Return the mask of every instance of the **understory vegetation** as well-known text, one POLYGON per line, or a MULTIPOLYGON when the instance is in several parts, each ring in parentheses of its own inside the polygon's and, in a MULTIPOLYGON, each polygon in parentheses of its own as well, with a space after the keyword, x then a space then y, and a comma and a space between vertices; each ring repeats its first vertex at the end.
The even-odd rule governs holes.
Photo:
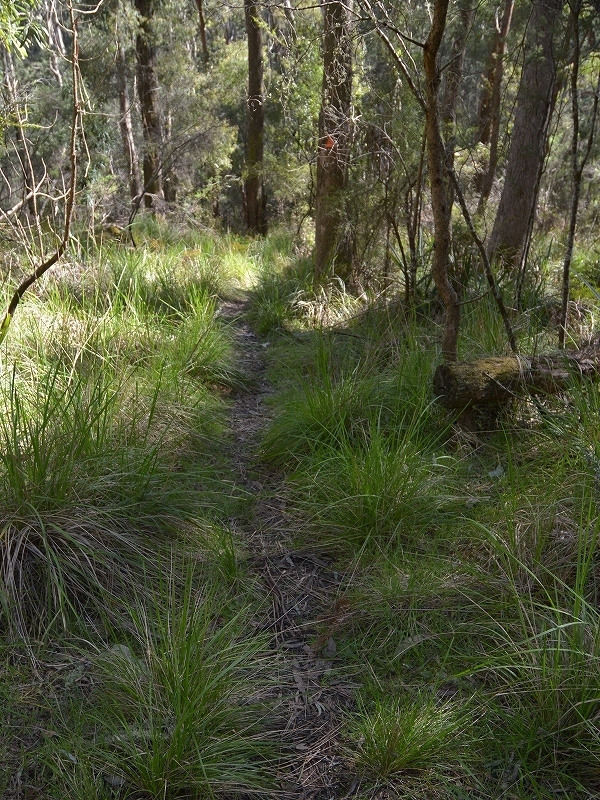
MULTIPOLYGON (((500 413, 480 412, 478 436, 460 429, 435 403, 429 387, 439 347, 440 325, 428 308, 409 312, 391 290, 381 297, 350 297, 334 282, 312 294, 293 264, 277 279, 271 274, 257 284, 253 308, 257 328, 270 337, 270 375, 277 388, 273 418, 262 441, 261 459, 285 471, 284 493, 301 542, 333 555, 345 578, 320 641, 333 635, 340 664, 359 678, 354 712, 347 715, 343 729, 344 753, 366 797, 384 788, 403 798, 509 798, 591 797, 598 792, 600 772, 600 618, 598 610, 598 454, 599 406, 597 385, 574 383, 567 396, 517 402, 500 413)), ((501 322, 491 304, 481 300, 469 310, 459 348, 464 358, 506 353, 501 322)), ((511 319, 526 353, 545 347, 553 333, 543 308, 552 290, 549 262, 525 308, 511 319)))
MULTIPOLYGON (((352 795, 369 799, 385 791, 402 798, 580 798, 596 796, 600 782, 600 658, 598 471, 600 467, 600 401, 595 384, 574 382, 567 395, 519 402, 495 414, 480 414, 478 435, 466 432, 434 401, 430 380, 439 354, 440 318, 428 305, 409 309, 394 290, 349 294, 337 280, 314 289, 303 261, 284 234, 252 241, 206 233, 174 234, 154 223, 137 228, 138 248, 112 244, 73 247, 63 265, 24 302, 2 351, 0 437, 2 720, 0 724, 0 797, 19 797, 19 785, 35 785, 43 798, 149 798, 273 796, 285 782, 291 754, 278 729, 279 662, 262 621, 267 600, 239 527, 251 522, 254 499, 237 483, 232 463, 237 445, 226 415, 233 396, 254 391, 222 307, 227 298, 246 298, 247 316, 260 335, 274 392, 252 468, 275 476, 295 547, 317 552, 342 578, 311 645, 356 687, 350 707, 342 712, 336 750, 352 795)), ((460 345, 465 357, 504 350, 494 309, 485 301, 470 307, 460 345)), ((552 332, 540 302, 514 315, 513 324, 528 352, 548 341, 552 332)))

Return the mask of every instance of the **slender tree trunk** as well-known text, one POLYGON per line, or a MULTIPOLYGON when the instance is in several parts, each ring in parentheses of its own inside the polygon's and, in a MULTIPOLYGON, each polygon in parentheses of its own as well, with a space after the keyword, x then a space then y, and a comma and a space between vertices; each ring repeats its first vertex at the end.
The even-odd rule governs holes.
POLYGON ((209 63, 210 57, 207 43, 205 19, 203 5, 203 0, 196 0, 199 18, 199 29, 201 44, 203 61, 205 65, 209 63))
POLYGON ((119 124, 124 153, 127 166, 131 200, 139 196, 142 191, 142 187, 138 156, 133 131, 131 112, 131 102, 127 84, 127 68, 125 51, 120 41, 117 46, 116 59, 116 71, 119 99, 119 105, 120 113, 119 124))
POLYGON ((451 235, 450 229, 451 207, 448 202, 448 177, 445 165, 445 152, 440 130, 440 117, 438 97, 440 80, 437 58, 446 23, 449 0, 434 0, 432 25, 424 47, 424 69, 426 81, 426 132, 428 163, 434 222, 434 242, 432 274, 438 292, 444 305, 446 316, 442 344, 442 354, 445 364, 457 361, 457 349, 460 315, 460 306, 458 297, 448 277, 448 263, 451 235))
POLYGON ((56 6, 56 0, 45 0, 46 25, 47 29, 50 58, 50 68, 55 77, 59 87, 62 88, 63 84, 62 74, 60 70, 60 59, 64 59, 66 55, 66 51, 60 23, 56 6))
POLYGON ((294 17, 294 9, 291 3, 291 0, 284 0, 283 5, 283 10, 287 20, 290 32, 290 35, 293 42, 297 41, 297 35, 294 17))
POLYGON ((571 150, 571 167, 573 184, 569 224, 566 249, 563 265, 561 314, 559 328, 559 347, 564 347, 565 343, 568 314, 568 304, 570 288, 570 269, 573 255, 579 203, 584 169, 592 149, 598 106, 600 87, 600 74, 594 97, 590 131, 585 152, 579 161, 580 120, 579 115, 579 93, 578 84, 581 50, 579 17, 581 12, 581 0, 576 0, 571 7, 574 46, 571 73, 572 133, 571 150))
POLYGON ((526 243, 529 223, 535 211, 540 177, 544 164, 549 125, 554 105, 557 68, 553 43, 555 30, 563 5, 563 0, 532 0, 532 11, 525 44, 525 59, 517 99, 514 125, 510 145, 504 185, 488 248, 490 259, 501 259, 506 266, 515 266, 526 243))
POLYGON ((135 0, 135 6, 140 16, 138 32, 136 39, 136 47, 138 82, 138 93, 140 102, 144 140, 143 176, 146 208, 156 209, 156 199, 163 199, 161 159, 160 154, 162 143, 162 125, 159 104, 159 89, 156 65, 156 49, 154 42, 153 20, 155 9, 155 0, 135 0))
POLYGON ((246 141, 244 195, 246 219, 248 230, 253 234, 265 235, 267 231, 266 210, 266 196, 263 179, 264 135, 264 107, 265 99, 263 79, 263 48, 259 4, 245 0, 245 15, 248 46, 248 94, 246 118, 246 141))
MULTIPOLYGON (((459 8, 459 26, 453 42, 450 62, 445 70, 445 82, 443 94, 440 105, 440 113, 443 139, 445 144, 446 160, 449 168, 453 168, 456 143, 456 106, 460 84, 462 79, 467 40, 476 7, 470 0, 461 0, 459 8)), ((449 190, 452 194, 452 184, 449 182, 449 190)))
POLYGON ((343 193, 347 184, 351 137, 352 59, 351 26, 352 0, 344 2, 327 2, 322 5, 324 17, 322 101, 319 119, 319 134, 317 160, 317 179, 315 205, 315 280, 319 281, 332 271, 346 281, 350 276, 352 267, 352 247, 348 236, 344 234, 343 193))
POLYGON ((498 149, 500 128, 501 92, 506 41, 510 28, 514 6, 514 0, 505 0, 505 4, 502 19, 498 28, 494 46, 490 58, 490 62, 484 94, 480 108, 480 130, 479 141, 485 144, 490 143, 490 149, 488 165, 482 180, 481 192, 478 205, 478 213, 482 213, 489 198, 495 177, 498 159, 498 149))

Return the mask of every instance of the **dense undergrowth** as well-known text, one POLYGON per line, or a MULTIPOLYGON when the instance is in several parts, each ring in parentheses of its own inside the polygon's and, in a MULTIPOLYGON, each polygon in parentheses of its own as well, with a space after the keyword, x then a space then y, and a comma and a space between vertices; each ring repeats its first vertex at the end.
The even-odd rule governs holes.
MULTIPOLYGON (((438 358, 439 321, 430 302, 410 312, 391 290, 380 296, 347 292, 337 281, 315 290, 308 263, 296 260, 286 236, 253 243, 205 234, 178 236, 148 226, 136 250, 117 245, 73 249, 67 261, 20 308, 0 362, 0 648, 3 653, 0 796, 16 797, 25 783, 45 798, 149 798, 274 796, 286 759, 270 726, 273 662, 254 621, 260 596, 229 520, 244 515, 249 499, 235 484, 226 418, 228 398, 249 380, 238 367, 227 322, 219 314, 219 299, 250 288, 250 316, 256 330, 268 340, 269 375, 277 393, 258 455, 264 466, 282 476, 286 510, 301 546, 323 551, 345 578, 317 641, 335 640, 335 667, 358 683, 353 711, 346 713, 337 750, 356 797, 532 799, 596 797, 600 786, 600 624, 598 570, 600 435, 600 399, 595 385, 574 385, 567 397, 517 404, 496 416, 481 417, 478 437, 460 432, 431 396, 431 376, 438 358)), ((466 306, 460 347, 463 357, 504 351, 502 328, 486 299, 466 306)), ((532 352, 552 340, 551 320, 532 301, 513 321, 524 350, 532 352)))
MULTIPOLYGON (((297 523, 299 541, 334 554, 347 582, 333 606, 331 626, 341 663, 361 677, 355 712, 347 718, 343 735, 346 757, 359 778, 360 793, 370 796, 383 788, 405 798, 539 798, 596 796, 600 786, 600 619, 598 607, 598 453, 600 424, 598 390, 594 385, 573 385, 568 397, 518 404, 497 415, 481 418, 478 438, 457 431, 432 400, 431 379, 438 355, 439 323, 430 314, 407 312, 400 302, 366 297, 351 297, 335 283, 315 293, 302 270, 289 269, 279 278, 266 274, 255 290, 254 312, 257 328, 271 337, 271 376, 278 389, 273 420, 263 440, 262 459, 286 471, 286 502, 297 523)), ((466 308, 460 345, 463 358, 506 352, 501 323, 486 299, 466 308)), ((535 299, 512 321, 525 353, 547 346, 555 335, 540 307, 544 287, 538 286, 535 299)))
POLYGON ((246 623, 257 603, 253 594, 245 589, 228 520, 247 499, 236 487, 228 460, 227 397, 246 380, 238 370, 227 323, 219 315, 219 298, 244 286, 260 253, 248 255, 248 244, 210 235, 175 237, 151 226, 137 233, 142 245, 135 249, 114 245, 73 248, 66 262, 22 304, 0 359, 0 646, 6 663, 0 690, 4 708, 0 731, 0 796, 20 797, 24 787, 36 786, 42 797, 76 798, 209 796, 263 790, 272 783, 272 749, 255 705, 265 679, 261 636, 248 636, 246 623))

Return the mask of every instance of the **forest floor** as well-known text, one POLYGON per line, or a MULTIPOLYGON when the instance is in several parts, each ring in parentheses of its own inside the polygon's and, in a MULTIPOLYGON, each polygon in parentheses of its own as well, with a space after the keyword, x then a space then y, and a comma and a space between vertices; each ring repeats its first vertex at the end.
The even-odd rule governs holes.
POLYGON ((287 512, 282 473, 259 463, 259 446, 272 413, 267 401, 274 391, 266 376, 265 354, 270 342, 258 339, 247 321, 249 300, 223 301, 221 314, 232 326, 233 338, 241 371, 245 378, 246 388, 236 393, 231 406, 230 425, 234 443, 232 450, 238 486, 249 496, 250 512, 245 516, 231 521, 248 556, 248 568, 258 577, 265 591, 264 611, 267 618, 258 624, 270 633, 274 659, 278 667, 278 678, 274 689, 275 709, 274 723, 281 731, 280 742, 292 755, 287 763, 281 788, 286 798, 312 798, 341 797, 351 793, 355 786, 340 755, 339 736, 342 712, 350 707, 356 684, 336 660, 335 632, 341 618, 339 594, 343 579, 327 555, 305 548, 299 549, 294 545, 295 521, 287 512))
MULTIPOLYGON (((177 233, 148 226, 138 249, 115 245, 78 252, 24 302, 0 354, 0 793, 3 800, 160 800, 261 797, 293 800, 535 800, 586 800, 600 795, 600 393, 592 382, 575 382, 564 395, 516 401, 502 410, 477 414, 477 432, 464 433, 432 397, 431 377, 439 361, 440 320, 433 302, 408 310, 399 293, 351 293, 337 281, 315 288, 308 260, 300 258, 287 234, 253 242, 219 234, 177 233)), ((460 344, 461 360, 507 352, 496 309, 473 288, 475 302, 464 307, 460 344)), ((556 334, 537 305, 514 320, 522 352, 551 351, 556 334)))

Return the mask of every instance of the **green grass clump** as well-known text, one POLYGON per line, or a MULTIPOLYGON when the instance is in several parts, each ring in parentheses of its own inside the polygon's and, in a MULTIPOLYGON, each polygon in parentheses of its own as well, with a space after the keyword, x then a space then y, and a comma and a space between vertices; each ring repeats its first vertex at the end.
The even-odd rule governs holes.
POLYGON ((82 286, 72 279, 78 267, 63 270, 54 287, 25 302, 7 341, 0 381, 0 525, 4 533, 0 542, 2 621, 25 636, 32 626, 41 632, 53 620, 66 628, 91 602, 100 610, 116 602, 132 575, 142 583, 150 577, 161 548, 211 530, 214 517, 226 516, 230 508, 231 484, 218 449, 225 437, 222 405, 217 394, 240 385, 227 326, 217 318, 217 301, 212 291, 222 279, 205 266, 201 252, 193 256, 179 244, 160 249, 110 253, 107 262, 95 253, 82 286))
POLYGON ((293 478, 302 493, 299 505, 311 530, 316 532, 324 544, 358 549, 371 546, 385 549, 414 541, 424 535, 433 534, 444 519, 444 512, 452 506, 452 459, 436 458, 430 446, 409 433, 387 438, 375 429, 367 433, 361 446, 348 437, 333 448, 319 450, 313 463, 309 464, 293 478))
POLYGON ((222 592, 203 577, 183 568, 183 584, 178 572, 170 582, 163 580, 151 603, 142 597, 130 610, 127 643, 116 643, 93 659, 99 672, 97 691, 87 700, 86 719, 94 718, 93 728, 82 727, 76 739, 62 741, 50 759, 59 785, 68 787, 70 797, 83 798, 88 786, 110 785, 129 796, 138 792, 149 798, 205 797, 238 795, 259 790, 266 791, 272 781, 269 762, 274 750, 264 730, 263 711, 256 706, 265 683, 265 663, 260 654, 264 641, 246 634, 247 610, 227 611, 228 603, 222 592))
POLYGON ((473 704, 455 700, 443 701, 422 693, 413 698, 401 700, 392 698, 377 702, 373 710, 360 712, 352 718, 348 727, 348 736, 354 743, 352 754, 357 769, 371 777, 387 779, 399 778, 403 775, 428 772, 427 781, 435 780, 431 773, 437 773, 437 781, 443 778, 444 772, 457 774, 465 770, 466 766, 476 763, 480 755, 473 733, 474 725, 481 722, 473 704))

